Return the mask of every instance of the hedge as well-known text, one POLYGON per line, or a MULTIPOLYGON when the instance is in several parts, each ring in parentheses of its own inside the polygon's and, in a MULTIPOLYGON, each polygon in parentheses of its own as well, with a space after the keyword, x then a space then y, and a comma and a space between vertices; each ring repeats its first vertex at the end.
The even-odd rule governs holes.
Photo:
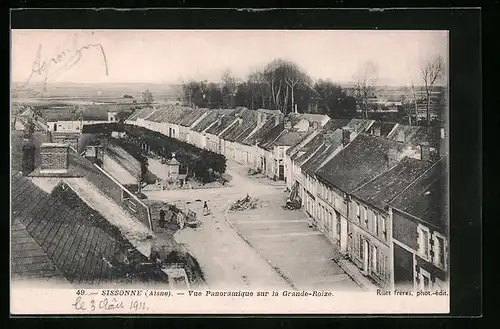
MULTIPOLYGON (((113 131, 126 133, 126 137, 122 141, 123 145, 131 143, 138 146, 147 145, 154 153, 166 158, 171 158, 172 153, 175 153, 175 157, 181 164, 181 170, 188 171, 188 178, 194 174, 195 178, 205 183, 216 180, 218 176, 226 172, 226 159, 224 156, 208 150, 201 149, 188 143, 166 136, 158 132, 142 127, 119 123, 102 123, 98 124, 84 125, 82 133, 89 133, 104 134, 110 136, 113 131)), ((134 157, 138 157, 136 152, 132 152, 134 157)), ((130 147, 125 148, 130 150, 130 147)))

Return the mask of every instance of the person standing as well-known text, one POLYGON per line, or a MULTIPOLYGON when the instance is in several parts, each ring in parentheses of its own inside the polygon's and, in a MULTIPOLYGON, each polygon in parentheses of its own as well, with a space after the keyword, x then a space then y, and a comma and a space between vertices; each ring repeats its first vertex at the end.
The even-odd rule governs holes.
POLYGON ((161 209, 159 213, 160 218, 159 221, 159 226, 162 228, 164 228, 165 224, 165 216, 166 214, 164 209, 161 209))
POLYGON ((204 215, 208 215, 209 214, 209 210, 208 206, 207 201, 204 201, 204 204, 203 209, 204 215))

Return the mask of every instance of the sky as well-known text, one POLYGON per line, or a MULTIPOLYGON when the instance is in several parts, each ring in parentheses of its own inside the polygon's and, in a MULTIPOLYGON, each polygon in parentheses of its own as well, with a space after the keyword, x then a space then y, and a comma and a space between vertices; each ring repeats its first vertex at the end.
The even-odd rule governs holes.
POLYGON ((421 67, 426 59, 436 55, 442 55, 448 64, 448 31, 315 30, 17 30, 12 30, 11 49, 11 80, 18 83, 45 81, 52 82, 96 83, 180 83, 191 80, 219 81, 224 71, 228 69, 238 78, 245 79, 253 70, 260 69, 275 58, 281 58, 293 61, 314 79, 328 79, 340 83, 349 83, 357 69, 368 60, 377 65, 379 73, 378 84, 397 85, 408 85, 412 80, 419 81, 421 67), (43 66, 44 62, 51 64, 43 66))

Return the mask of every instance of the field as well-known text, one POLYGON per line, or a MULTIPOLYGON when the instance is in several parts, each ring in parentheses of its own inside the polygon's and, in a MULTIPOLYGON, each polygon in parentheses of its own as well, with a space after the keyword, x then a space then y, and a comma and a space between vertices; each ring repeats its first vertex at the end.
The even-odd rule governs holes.
POLYGON ((155 99, 162 100, 168 98, 176 98, 181 96, 181 86, 165 84, 124 83, 118 84, 87 84, 65 83, 52 83, 47 85, 46 90, 42 90, 42 87, 17 86, 13 86, 12 91, 12 98, 25 100, 29 99, 33 99, 53 101, 76 100, 81 100, 97 102, 114 102, 118 100, 122 100, 123 95, 129 95, 140 101, 142 92, 146 90, 150 91, 155 99))

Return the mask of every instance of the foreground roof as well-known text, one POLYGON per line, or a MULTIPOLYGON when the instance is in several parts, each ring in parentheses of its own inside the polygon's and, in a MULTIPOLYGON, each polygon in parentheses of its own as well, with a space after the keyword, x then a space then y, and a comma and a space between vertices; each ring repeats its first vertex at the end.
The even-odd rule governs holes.
MULTIPOLYGON (((23 262, 22 258, 30 257, 31 251, 39 257, 27 274, 31 277, 58 276, 62 275, 67 281, 77 284, 96 284, 108 282, 166 282, 166 276, 162 271, 152 267, 134 266, 148 263, 147 258, 134 248, 120 233, 118 229, 110 224, 97 212, 78 199, 78 195, 68 188, 60 187, 49 194, 40 189, 27 178, 17 174, 12 176, 12 216, 13 230, 21 231, 12 236, 12 245, 18 245, 24 241, 30 245, 30 249, 13 248, 12 256, 13 264, 19 264, 23 262), (52 264, 48 263, 47 258, 51 260, 52 264)), ((20 267, 16 266, 14 270, 18 271, 20 267)), ((18 274, 23 277, 22 273, 18 274)))

